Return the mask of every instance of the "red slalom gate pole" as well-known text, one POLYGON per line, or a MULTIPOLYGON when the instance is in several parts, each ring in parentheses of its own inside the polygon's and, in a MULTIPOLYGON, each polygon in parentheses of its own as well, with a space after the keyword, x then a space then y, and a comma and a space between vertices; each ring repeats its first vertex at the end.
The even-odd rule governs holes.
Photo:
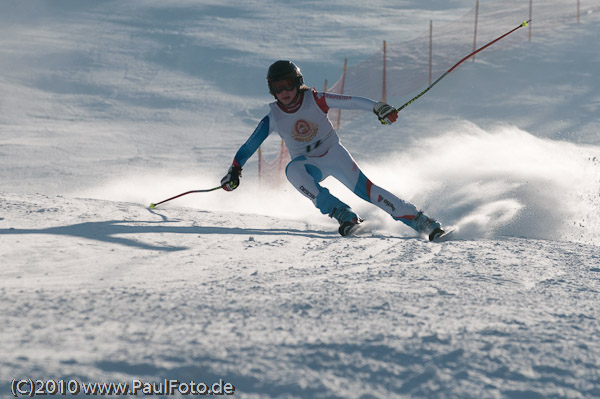
POLYGON ((193 190, 180 194, 157 203, 151 203, 150 206, 151 209, 155 209, 155 207, 161 204, 172 200, 192 193, 198 193, 209 192, 217 190, 222 188, 222 186, 218 186, 210 189, 198 190, 193 190))
POLYGON ((466 56, 458 62, 424 90, 416 96, 397 109, 398 112, 402 110, 419 98, 427 92, 446 76, 454 70, 461 64, 466 60, 505 37, 514 32, 522 27, 527 26, 531 19, 525 21, 518 26, 506 33, 502 35, 480 48, 472 52, 466 56))

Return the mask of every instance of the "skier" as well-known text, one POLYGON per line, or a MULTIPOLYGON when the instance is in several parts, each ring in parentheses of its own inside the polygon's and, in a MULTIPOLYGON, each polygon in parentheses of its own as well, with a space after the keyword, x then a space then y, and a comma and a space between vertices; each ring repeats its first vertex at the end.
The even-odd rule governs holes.
POLYGON ((239 186, 242 169, 245 163, 255 152, 270 133, 276 131, 284 141, 292 158, 286 168, 286 175, 291 184, 302 194, 311 200, 322 213, 336 219, 340 223, 339 232, 342 236, 349 235, 362 220, 349 206, 333 195, 319 183, 329 176, 333 176, 361 198, 377 206, 392 216, 432 240, 445 233, 439 222, 427 216, 412 204, 401 199, 373 183, 363 173, 341 142, 326 114, 330 108, 374 111, 382 124, 391 124, 397 120, 398 112, 395 108, 383 102, 378 102, 363 97, 339 95, 309 89, 305 84, 300 69, 292 61, 280 60, 269 66, 267 77, 269 91, 277 101, 270 103, 270 113, 262 119, 253 133, 237 152, 227 174, 221 181, 223 190, 232 191, 239 186))

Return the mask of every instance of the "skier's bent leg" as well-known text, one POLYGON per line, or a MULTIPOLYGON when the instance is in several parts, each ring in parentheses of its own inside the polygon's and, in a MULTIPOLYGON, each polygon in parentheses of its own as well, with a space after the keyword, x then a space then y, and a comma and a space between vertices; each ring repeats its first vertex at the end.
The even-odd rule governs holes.
POLYGON ((359 177, 354 192, 363 199, 374 204, 391 215, 393 219, 400 221, 412 228, 419 233, 427 234, 431 241, 438 234, 444 233, 439 222, 427 216, 421 211, 418 210, 414 204, 403 200, 372 182, 359 170, 359 177))
POLYGON ((324 214, 331 216, 339 209, 345 208, 349 208, 349 206, 331 194, 327 188, 323 187, 319 184, 324 178, 322 171, 316 166, 308 162, 306 157, 301 156, 296 158, 289 163, 286 168, 286 175, 291 184, 302 194, 311 200, 316 207, 324 214))
POLYGON ((410 226, 412 221, 419 211, 414 204, 403 200, 379 186, 373 183, 360 170, 357 183, 354 189, 354 193, 363 199, 377 206, 392 216, 396 220, 398 220, 410 226))
POLYGON ((391 215, 395 220, 399 220, 409 225, 418 212, 418 209, 411 203, 404 201, 375 184, 369 179, 365 175, 347 150, 343 145, 339 144, 330 149, 326 161, 332 171, 332 175, 336 178, 349 189, 362 199, 377 206, 391 215))
POLYGON ((440 223, 428 217, 418 210, 414 204, 403 200, 379 186, 375 184, 365 176, 352 157, 343 145, 339 144, 330 149, 326 160, 333 176, 362 199, 377 206, 389 214, 396 220, 400 221, 419 232, 430 236, 435 235, 437 230, 441 230, 440 223))

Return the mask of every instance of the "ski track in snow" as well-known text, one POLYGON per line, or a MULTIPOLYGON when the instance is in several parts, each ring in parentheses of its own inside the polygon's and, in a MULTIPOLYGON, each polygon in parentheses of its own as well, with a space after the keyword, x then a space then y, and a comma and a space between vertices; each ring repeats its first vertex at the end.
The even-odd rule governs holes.
POLYGON ((7 380, 32 373, 62 379, 121 381, 170 378, 218 381, 219 377, 236 385, 238 397, 390 397, 396 395, 449 398, 466 391, 466 397, 598 397, 598 332, 597 310, 600 249, 593 245, 506 237, 433 243, 416 238, 365 232, 359 237, 339 238, 329 227, 236 213, 225 214, 184 208, 150 210, 137 204, 86 199, 3 193, 0 210, 11 217, 0 220, 0 234, 8 264, 3 265, 2 304, 2 392, 8 392, 7 380))

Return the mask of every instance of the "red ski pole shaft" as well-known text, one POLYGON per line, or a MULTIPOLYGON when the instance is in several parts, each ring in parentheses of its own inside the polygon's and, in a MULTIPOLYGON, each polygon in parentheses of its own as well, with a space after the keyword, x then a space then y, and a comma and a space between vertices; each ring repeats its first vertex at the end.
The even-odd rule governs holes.
POLYGON ((446 76, 454 70, 461 64, 466 60, 472 57, 481 51, 495 43, 524 26, 527 26, 532 19, 525 21, 518 26, 506 33, 502 35, 478 49, 472 52, 459 61, 423 91, 400 107, 396 110, 400 111, 405 108, 413 102, 419 98, 427 92, 446 76))
POLYGON ((164 200, 157 203, 151 203, 149 208, 153 209, 158 205, 189 194, 194 193, 198 193, 214 191, 222 188, 222 186, 218 186, 210 189, 198 190, 192 190, 175 196, 164 200))

